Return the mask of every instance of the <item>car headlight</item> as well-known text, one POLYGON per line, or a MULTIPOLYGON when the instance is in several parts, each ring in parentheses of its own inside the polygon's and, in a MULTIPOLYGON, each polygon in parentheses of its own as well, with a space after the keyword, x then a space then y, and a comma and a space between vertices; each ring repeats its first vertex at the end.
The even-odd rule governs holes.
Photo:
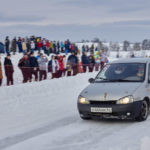
POLYGON ((117 101, 117 104, 128 104, 133 102, 134 100, 133 96, 126 96, 128 97, 121 98, 121 99, 117 101))
POLYGON ((79 103, 84 104, 89 104, 91 103, 87 100, 85 100, 87 99, 83 97, 79 97, 79 103))

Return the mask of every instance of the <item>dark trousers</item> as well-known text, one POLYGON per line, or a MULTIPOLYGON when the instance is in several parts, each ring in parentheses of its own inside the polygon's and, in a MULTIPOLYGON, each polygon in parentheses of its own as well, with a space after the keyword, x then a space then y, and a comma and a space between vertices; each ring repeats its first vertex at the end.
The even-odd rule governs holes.
POLYGON ((10 86, 8 85, 13 85, 13 73, 10 73, 6 75, 7 81, 7 85, 10 86))
POLYGON ((100 64, 101 66, 101 70, 104 66, 104 62, 101 62, 100 64))
POLYGON ((56 71, 55 76, 55 78, 59 78, 59 71, 56 71))
POLYGON ((29 79, 30 81, 30 69, 28 68, 21 68, 22 73, 23 77, 23 83, 26 83, 29 79))
POLYGON ((36 76, 35 77, 35 81, 39 80, 38 79, 38 71, 36 67, 36 71, 34 68, 31 68, 30 71, 30 82, 32 79, 32 75, 36 76))
POLYGON ((64 48, 61 48, 61 52, 64 53, 64 48))
POLYGON ((73 76, 77 75, 78 71, 78 65, 73 65, 72 68, 73 72, 73 76))
POLYGON ((39 73, 39 81, 43 80, 42 79, 46 80, 47 78, 47 74, 46 70, 40 70, 39 73))
POLYGON ((68 71, 67 74, 67 76, 71 76, 71 71, 68 71))
POLYGON ((63 70, 59 70, 58 73, 58 78, 62 77, 63 70))
POLYGON ((89 72, 93 72, 94 66, 93 64, 89 64, 88 69, 89 67, 89 72))
POLYGON ((62 71, 64 76, 66 75, 66 73, 67 69, 65 69, 62 71))
POLYGON ((95 71, 99 71, 99 64, 95 64, 95 71))
POLYGON ((83 64, 83 72, 85 73, 87 70, 87 65, 85 64, 83 64))
POLYGON ((55 78, 56 78, 56 73, 52 73, 52 79, 55 78))
POLYGON ((2 79, 0 79, 0 87, 2 84, 2 79))

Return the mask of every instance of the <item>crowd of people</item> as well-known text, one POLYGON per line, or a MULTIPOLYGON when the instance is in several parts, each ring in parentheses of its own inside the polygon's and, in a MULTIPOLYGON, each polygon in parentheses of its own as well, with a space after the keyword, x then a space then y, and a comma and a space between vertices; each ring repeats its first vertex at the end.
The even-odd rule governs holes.
POLYGON ((63 53, 67 54, 72 51, 78 52, 78 48, 75 44, 75 43, 69 41, 71 40, 61 41, 51 41, 45 38, 32 36, 29 39, 28 37, 24 38, 18 37, 19 38, 14 37, 11 41, 8 36, 7 36, 4 42, 0 42, 0 53, 11 53, 12 51, 13 55, 15 55, 17 51, 17 49, 19 53, 32 52, 38 50, 40 52, 42 50, 44 50, 44 53, 49 56, 52 53, 56 54, 57 53, 63 53))
MULTIPOLYGON (((78 74, 79 73, 98 71, 102 68, 103 68, 104 64, 108 62, 106 55, 104 50, 95 50, 92 46, 88 51, 86 48, 82 47, 82 54, 79 54, 79 52, 78 47, 74 44, 73 44, 68 40, 64 42, 63 41, 64 45, 59 47, 58 44, 54 44, 57 42, 52 42, 54 46, 47 45, 44 49, 44 45, 36 43, 36 45, 32 46, 28 49, 27 48, 23 48, 24 46, 24 39, 22 39, 22 49, 19 49, 19 44, 18 47, 18 52, 23 53, 23 57, 18 61, 18 66, 20 70, 22 73, 23 78, 22 82, 25 83, 29 82, 36 81, 46 80, 48 76, 48 73, 51 73, 51 77, 52 79, 56 78, 60 78, 64 76, 74 76, 78 74), (34 51, 38 50, 38 53, 34 51), (37 54, 37 56, 34 55, 37 54)), ((7 55, 4 60, 4 69, 5 75, 7 79, 7 83, 5 83, 9 86, 14 84, 13 73, 14 75, 14 67, 13 63, 11 59, 11 54, 15 54, 17 49, 15 46, 15 50, 10 51, 9 46, 9 44, 6 44, 9 40, 8 36, 7 38, 6 36, 5 46, 5 50, 7 55)), ((2 68, 2 64, 0 61, 0 87, 2 84, 3 75, 2 68)), ((35 38, 36 39, 30 41, 31 43, 37 41, 35 42, 43 43, 43 40, 35 38)), ((25 41, 26 45, 28 44, 25 41)))

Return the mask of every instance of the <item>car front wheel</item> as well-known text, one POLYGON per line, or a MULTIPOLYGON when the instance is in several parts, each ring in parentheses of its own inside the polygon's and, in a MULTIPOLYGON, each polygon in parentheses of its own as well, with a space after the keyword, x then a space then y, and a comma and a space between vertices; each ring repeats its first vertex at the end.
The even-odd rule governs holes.
POLYGON ((140 114, 139 115, 136 119, 138 121, 143 121, 147 119, 148 115, 148 111, 149 111, 148 107, 148 103, 144 100, 145 101, 142 101, 140 110, 140 114))

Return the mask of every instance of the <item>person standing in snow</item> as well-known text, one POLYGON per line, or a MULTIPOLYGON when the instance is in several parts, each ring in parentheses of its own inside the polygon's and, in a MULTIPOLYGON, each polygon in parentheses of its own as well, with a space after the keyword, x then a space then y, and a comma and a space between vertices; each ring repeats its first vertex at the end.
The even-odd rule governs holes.
POLYGON ((31 44, 31 51, 34 52, 35 48, 35 43, 32 39, 31 44))
POLYGON ((87 69, 89 62, 87 54, 87 52, 84 52, 81 58, 83 67, 83 71, 84 73, 88 70, 87 69))
POLYGON ((43 46, 43 42, 40 38, 37 43, 37 47, 39 52, 41 52, 43 46))
POLYGON ((100 55, 99 51, 96 51, 95 56, 94 54, 95 62, 95 71, 99 71, 100 61, 100 55))
POLYGON ((21 37, 19 37, 17 43, 19 51, 20 54, 22 51, 22 42, 21 37))
POLYGON ((64 63, 63 76, 67 75, 66 74, 67 66, 67 62, 66 57, 67 56, 63 55, 63 65, 64 63))
POLYGON ((93 72, 93 71, 95 64, 95 60, 92 52, 88 58, 89 62, 89 67, 88 65, 89 69, 89 72, 93 72))
POLYGON ((26 53, 27 51, 27 46, 25 40, 26 39, 22 39, 22 47, 23 53, 26 53))
POLYGON ((106 55, 105 54, 104 50, 103 49, 101 54, 100 55, 100 59, 101 57, 100 61, 100 65, 101 69, 103 68, 105 63, 107 59, 106 55))
POLYGON ((46 42, 46 49, 45 53, 49 56, 50 54, 50 43, 48 39, 46 42))
POLYGON ((14 72, 13 65, 10 58, 11 58, 11 55, 9 54, 7 54, 7 58, 6 56, 4 62, 5 74, 7 79, 7 83, 8 87, 9 85, 13 85, 13 74, 14 72))
POLYGON ((18 66, 21 70, 23 77, 23 81, 21 82, 25 83, 29 81, 30 79, 30 64, 29 59, 27 53, 25 53, 23 57, 23 58, 20 59, 18 65, 18 66))
POLYGON ((64 54, 64 42, 61 41, 60 46, 62 54, 63 52, 64 54))
POLYGON ((64 69, 63 56, 59 56, 58 58, 59 68, 58 74, 58 78, 62 77, 62 74, 64 69))
POLYGON ((2 81, 3 77, 2 69, 1 62, 0 63, 0 87, 2 85, 2 81))
POLYGON ((5 40, 5 48, 7 55, 9 52, 10 41, 8 35, 5 40))
POLYGON ((59 65, 57 60, 58 59, 54 57, 56 56, 52 55, 52 57, 48 64, 48 72, 51 72, 52 74, 52 79, 55 78, 57 78, 57 73, 59 69, 59 65))
POLYGON ((30 65, 30 83, 32 79, 32 75, 36 76, 35 77, 35 81, 38 81, 38 63, 36 58, 35 57, 33 52, 31 52, 30 55, 29 59, 30 65))
POLYGON ((11 50, 13 53, 13 55, 15 55, 17 47, 17 42, 15 37, 12 41, 11 46, 11 50))
POLYGON ((70 65, 73 71, 73 76, 75 76, 78 72, 78 59, 74 52, 72 52, 72 53, 68 58, 68 65, 70 65))
POLYGON ((46 80, 47 78, 47 64, 48 60, 46 56, 43 56, 42 52, 40 55, 40 58, 38 59, 39 71, 39 81, 43 80, 42 79, 46 80))

